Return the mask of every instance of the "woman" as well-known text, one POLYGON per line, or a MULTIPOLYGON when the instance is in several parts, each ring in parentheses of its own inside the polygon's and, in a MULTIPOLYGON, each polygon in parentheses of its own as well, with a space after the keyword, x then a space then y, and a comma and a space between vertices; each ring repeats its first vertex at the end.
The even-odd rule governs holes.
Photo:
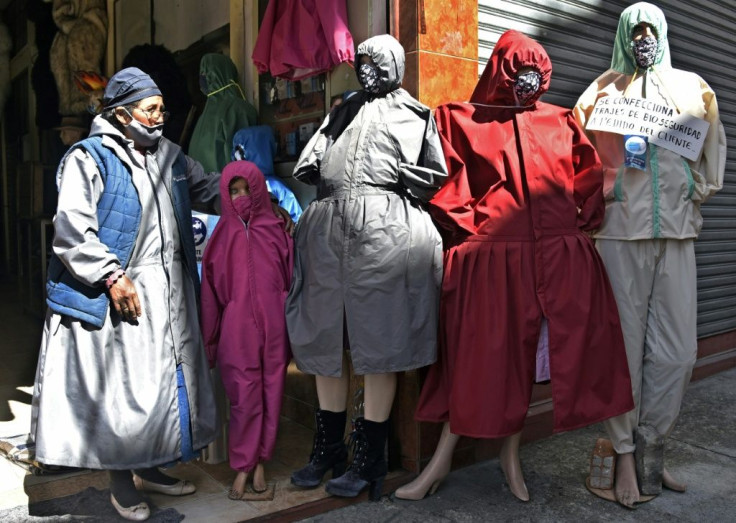
POLYGON ((620 414, 632 408, 628 370, 615 302, 603 265, 586 232, 597 228, 603 216, 601 167, 596 153, 567 109, 537 101, 549 86, 552 66, 547 54, 540 44, 515 31, 507 31, 499 40, 469 103, 451 103, 437 108, 436 117, 450 176, 447 183, 430 202, 432 214, 447 232, 441 318, 441 352, 422 389, 416 416, 419 420, 445 423, 440 442, 431 462, 418 479, 395 492, 400 499, 418 499, 435 488, 450 469, 452 452, 460 435, 481 438, 504 438, 500 463, 513 494, 521 500, 529 500, 518 456, 518 448, 534 382, 551 379, 555 431, 571 430, 620 414), (549 364, 537 366, 538 359, 549 364))
POLYGON ((72 147, 60 164, 58 175, 59 195, 47 289, 49 309, 46 318, 34 392, 33 427, 37 458, 41 463, 109 470, 112 503, 123 518, 134 520, 146 520, 151 511, 136 488, 181 496, 196 491, 193 484, 162 474, 156 466, 195 457, 195 451, 207 445, 216 436, 216 410, 198 323, 199 286, 192 229, 190 201, 213 204, 218 194, 218 175, 206 176, 200 165, 184 155, 179 147, 160 136, 167 115, 159 89, 149 76, 136 68, 125 68, 111 78, 104 92, 104 112, 93 120, 90 137, 72 147))
POLYGON ((318 197, 301 216, 295 238, 295 270, 286 310, 289 335, 298 369, 316 376, 319 407, 313 452, 308 465, 292 474, 292 484, 303 487, 317 487, 328 469, 334 473, 326 491, 341 496, 356 496, 370 485, 372 499, 380 498, 382 482, 387 471, 384 450, 388 429, 388 420, 396 389, 396 372, 425 366, 435 361, 438 300, 441 277, 441 240, 424 206, 447 176, 432 113, 400 87, 404 71, 404 50, 390 35, 379 35, 357 46, 357 74, 363 90, 349 97, 334 109, 303 151, 295 169, 295 179, 318 186, 318 197), (349 379, 344 352, 348 346, 355 374, 364 376, 365 414, 354 422, 358 444, 351 468, 344 474, 347 454, 343 440, 349 379))

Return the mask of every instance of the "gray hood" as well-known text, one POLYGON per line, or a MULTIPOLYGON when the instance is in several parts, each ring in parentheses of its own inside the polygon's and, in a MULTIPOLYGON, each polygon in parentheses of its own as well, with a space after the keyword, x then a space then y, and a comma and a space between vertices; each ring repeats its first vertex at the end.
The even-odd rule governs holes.
POLYGON ((381 80, 380 93, 386 93, 395 90, 401 86, 404 74, 405 66, 405 55, 404 50, 400 43, 393 37, 387 34, 372 37, 359 44, 357 49, 355 63, 359 63, 361 55, 367 55, 372 59, 381 72, 381 80))

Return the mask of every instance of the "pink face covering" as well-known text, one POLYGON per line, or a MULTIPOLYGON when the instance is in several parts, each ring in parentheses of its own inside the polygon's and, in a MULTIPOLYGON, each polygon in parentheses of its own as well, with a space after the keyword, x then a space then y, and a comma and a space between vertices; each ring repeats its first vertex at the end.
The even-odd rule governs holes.
POLYGON ((237 214, 243 221, 248 222, 250 218, 252 206, 252 198, 249 196, 240 196, 232 200, 232 204, 237 214))

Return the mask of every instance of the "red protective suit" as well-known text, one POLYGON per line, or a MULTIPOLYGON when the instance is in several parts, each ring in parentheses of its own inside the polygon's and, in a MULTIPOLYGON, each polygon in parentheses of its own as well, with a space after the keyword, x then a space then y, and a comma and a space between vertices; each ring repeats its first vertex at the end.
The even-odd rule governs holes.
POLYGON ((236 161, 227 165, 222 173, 220 184, 222 215, 207 245, 202 263, 201 315, 202 333, 209 362, 218 365, 225 390, 231 404, 229 431, 229 454, 231 468, 241 471, 250 471, 259 462, 268 461, 272 455, 276 438, 286 369, 291 357, 284 315, 285 299, 289 289, 293 265, 292 239, 284 230, 280 219, 274 215, 264 176, 252 162, 236 161), (250 191, 248 206, 235 207, 229 193, 229 183, 236 177, 242 177, 248 182, 250 191))
POLYGON ((518 32, 509 31, 501 37, 469 103, 453 103, 437 108, 436 117, 450 178, 430 203, 433 216, 446 230, 445 271, 441 303, 441 352, 437 363, 431 367, 418 404, 417 419, 427 421, 449 421, 452 433, 474 437, 495 438, 514 434, 523 427, 534 380, 536 351, 542 317, 548 318, 550 365, 555 431, 575 429, 633 409, 628 368, 617 309, 605 269, 590 239, 581 230, 593 230, 600 224, 604 211, 601 167, 599 157, 567 109, 539 102, 523 107, 516 106, 512 82, 521 67, 532 67, 541 73, 540 94, 548 88, 552 66, 542 46, 518 32))

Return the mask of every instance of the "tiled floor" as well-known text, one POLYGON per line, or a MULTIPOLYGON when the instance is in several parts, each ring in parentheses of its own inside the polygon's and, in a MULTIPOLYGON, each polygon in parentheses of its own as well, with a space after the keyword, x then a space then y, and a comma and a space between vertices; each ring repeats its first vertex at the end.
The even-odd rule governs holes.
MULTIPOLYGON (((306 463, 312 444, 312 431, 301 424, 282 418, 276 451, 272 460, 266 467, 267 480, 275 485, 275 495, 273 501, 231 501, 226 496, 235 474, 226 463, 214 465, 199 461, 179 465, 168 471, 173 475, 194 481, 198 489, 194 495, 176 498, 157 494, 151 494, 152 501, 161 508, 172 507, 186 516, 186 521, 203 521, 234 522, 257 518, 296 507, 314 507, 316 502, 321 509, 312 508, 311 513, 344 505, 347 501, 328 497, 323 488, 308 490, 295 489, 288 479, 292 471, 306 463)), ((16 299, 17 289, 14 283, 0 283, 0 401, 0 437, 29 433, 30 428, 31 396, 43 320, 24 312, 16 299)), ((107 488, 106 472, 86 471, 63 475, 33 476, 7 460, 0 458, 0 510, 21 506, 74 494, 90 487, 101 489, 107 488)), ((391 473, 385 487, 389 489, 402 474, 391 473)), ((293 520, 299 518, 299 513, 291 513, 283 519, 293 520)))
MULTIPOLYGON (((275 484, 275 495, 272 501, 232 501, 227 498, 227 493, 235 474, 226 463, 213 465, 198 461, 179 465, 167 471, 177 477, 190 480, 197 485, 197 492, 192 495, 183 497, 172 497, 159 494, 149 494, 156 506, 163 508, 172 507, 185 516, 187 521, 200 522, 237 522, 276 513, 328 498, 323 488, 311 490, 297 489, 290 484, 289 476, 294 467, 286 463, 298 460, 301 464, 311 449, 302 442, 311 440, 311 431, 287 420, 283 420, 277 447, 277 454, 266 469, 269 482, 275 484), (301 447, 299 452, 284 451, 301 447), (283 461, 280 456, 290 456, 283 461)), ((107 477, 104 471, 86 471, 54 476, 33 476, 4 459, 0 459, 0 510, 75 494, 89 487, 107 489, 107 477)), ((0 422, 0 431, 5 430, 8 425, 0 422)), ((400 474, 392 473, 389 479, 396 478, 400 474)), ((291 519, 299 514, 292 514, 291 519)))

